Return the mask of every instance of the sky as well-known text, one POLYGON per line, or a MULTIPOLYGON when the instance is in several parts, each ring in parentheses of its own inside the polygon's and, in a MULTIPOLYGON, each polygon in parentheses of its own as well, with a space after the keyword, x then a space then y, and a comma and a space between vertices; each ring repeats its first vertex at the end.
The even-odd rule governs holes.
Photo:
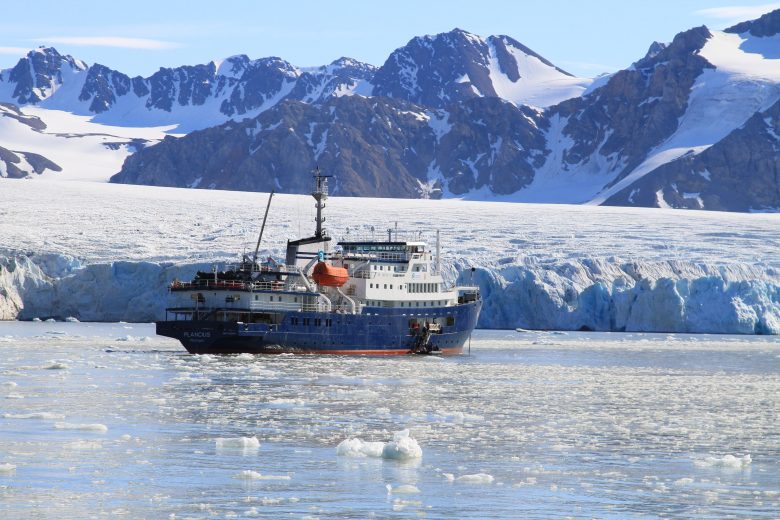
POLYGON ((46 44, 91 64, 100 63, 127 74, 148 76, 161 68, 205 63, 241 53, 253 58, 278 56, 297 66, 324 65, 344 55, 381 66, 392 51, 416 36, 446 32, 457 27, 482 36, 503 34, 511 36, 574 75, 590 77, 624 68, 643 56, 653 41, 668 42, 679 32, 702 24, 717 30, 780 7, 780 1, 659 0, 642 2, 622 0, 546 0, 542 1, 506 0, 463 1, 459 0, 327 1, 304 0, 281 2, 238 0, 155 0, 135 0, 131 2, 40 0, 33 2, 4 2, 0 27, 0 68, 11 68, 29 49, 46 44))

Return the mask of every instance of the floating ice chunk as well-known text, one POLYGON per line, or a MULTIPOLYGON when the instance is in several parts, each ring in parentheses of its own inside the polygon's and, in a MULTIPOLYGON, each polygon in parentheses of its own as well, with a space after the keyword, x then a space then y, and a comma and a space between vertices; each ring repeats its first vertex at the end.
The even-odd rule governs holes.
POLYGON ((30 321, 35 322, 40 322, 43 320, 39 319, 41 318, 35 317, 30 321))
POLYGON ((77 318, 70 316, 68 317, 66 317, 64 321, 67 322, 79 323, 79 321, 77 318))
POLYGON ((251 450, 256 450, 260 448, 260 443, 256 436, 250 437, 226 438, 216 438, 215 443, 217 449, 239 449, 248 451, 251 450))
POLYGON ((81 424, 75 423, 59 422, 54 424, 54 429, 69 430, 74 430, 91 431, 101 433, 106 433, 108 430, 107 426, 97 423, 86 424, 86 423, 81 424))
POLYGON ((291 480, 291 477, 288 475, 264 475, 258 472, 251 470, 244 470, 232 477, 238 479, 253 480, 291 480))
POLYGON ((16 465, 9 463, 0 463, 0 475, 8 475, 13 473, 16 469, 16 465))
POLYGON ((472 484, 490 484, 494 481, 494 477, 492 475, 484 473, 479 473, 475 474, 468 474, 462 475, 456 478, 455 481, 460 482, 472 484))
POLYGON ((731 469, 739 469, 744 468, 751 464, 752 460, 751 456, 749 454, 739 457, 729 454, 719 457, 709 456, 699 460, 694 461, 695 465, 702 468, 711 467, 721 467, 731 469))
POLYGON ((357 438, 353 438, 351 439, 346 439, 339 444, 336 449, 337 455, 351 457, 369 457, 378 458, 382 457, 382 453, 384 448, 385 443, 381 442, 367 442, 357 438))
POLYGON ((686 486, 691 484, 694 482, 694 478, 684 477, 686 478, 681 478, 677 480, 675 480, 673 484, 676 486, 686 486))
POLYGON ((420 493, 420 489, 415 486, 410 484, 405 484, 394 487, 387 485, 389 493, 402 494, 415 494, 420 493))
POLYGON ((74 450, 86 451, 89 450, 99 450, 104 448, 102 442, 98 441, 79 440, 66 444, 65 447, 74 450))
POLYGON ((452 482, 456 479, 455 478, 454 474, 450 473, 442 473, 443 476, 447 481, 452 482))
POLYGON ((394 439, 386 443, 382 442, 370 442, 364 441, 358 438, 346 439, 339 444, 336 449, 337 455, 352 457, 367 457, 400 460, 408 460, 422 458, 422 450, 416 440, 411 437, 408 429, 394 433, 394 439))
POLYGON ((11 381, 7 381, 0 384, 3 388, 13 388, 18 386, 16 382, 11 381))
POLYGON ((24 397, 22 394, 16 393, 10 393, 6 395, 7 400, 8 399, 24 399, 24 397))
POLYGON ((19 414, 15 414, 7 413, 3 414, 3 418, 18 419, 30 419, 53 420, 57 420, 64 419, 65 415, 47 412, 34 412, 36 413, 19 414))
POLYGON ((404 510, 408 506, 418 506, 416 507, 422 506, 422 502, 418 500, 403 500, 397 497, 393 502, 392 510, 397 512, 404 510))
POLYGON ((44 369, 51 370, 55 370, 68 369, 69 367, 65 364, 61 362, 52 361, 49 365, 45 366, 44 369))
POLYGON ((382 457, 387 459, 406 460, 420 458, 422 457, 422 450, 416 440, 411 437, 408 428, 394 434, 394 439, 384 445, 382 452, 382 457))
POLYGON ((252 360, 254 359, 254 355, 247 353, 242 353, 235 356, 235 359, 246 360, 252 360))

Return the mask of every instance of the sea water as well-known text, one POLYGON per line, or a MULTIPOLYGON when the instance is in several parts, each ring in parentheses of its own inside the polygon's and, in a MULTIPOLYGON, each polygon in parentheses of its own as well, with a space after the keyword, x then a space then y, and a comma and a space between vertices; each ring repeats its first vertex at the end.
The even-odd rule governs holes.
POLYGON ((475 331, 468 356, 444 357, 198 356, 188 354, 176 342, 155 336, 152 324, 0 323, 0 517, 5 518, 317 518, 516 518, 554 516, 614 518, 637 517, 777 517, 780 512, 780 339, 770 337, 475 331))

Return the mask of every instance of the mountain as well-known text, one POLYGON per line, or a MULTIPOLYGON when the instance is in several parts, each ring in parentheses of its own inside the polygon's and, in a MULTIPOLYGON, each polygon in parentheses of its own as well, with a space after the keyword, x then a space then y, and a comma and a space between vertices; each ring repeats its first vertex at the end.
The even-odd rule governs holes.
POLYGON ((541 56, 508 36, 491 36, 486 39, 459 29, 447 33, 414 38, 404 46, 394 51, 373 78, 373 95, 397 98, 436 108, 444 108, 452 104, 480 97, 498 97, 516 104, 546 107, 580 95, 590 83, 591 79, 577 78, 558 68, 541 56))
POLYGON ((599 79, 583 93, 541 110, 499 95, 496 71, 520 84, 524 73, 515 76, 507 56, 522 56, 560 78, 570 77, 507 36, 483 39, 460 30, 431 37, 416 38, 394 52, 372 78, 374 101, 372 107, 383 106, 382 115, 364 111, 366 100, 354 98, 304 109, 292 104, 278 104, 248 126, 265 129, 242 141, 232 123, 211 129, 207 139, 217 148, 230 147, 232 160, 224 164, 215 159, 205 171, 192 156, 204 142, 192 135, 153 147, 129 159, 113 182, 148 183, 164 178, 167 185, 263 190, 276 189, 305 191, 309 185, 301 181, 294 185, 274 184, 283 170, 299 180, 317 163, 339 176, 341 194, 403 197, 436 196, 519 201, 634 205, 744 211, 780 208, 776 122, 774 106, 780 99, 780 10, 722 32, 700 27, 678 34, 669 44, 653 43, 645 56, 626 69, 599 79), (194 171, 202 171, 209 183, 195 183, 194 171), (386 133, 377 134, 377 119, 386 133), (311 137, 326 134, 326 142, 311 137))
POLYGON ((538 112, 493 98, 476 98, 445 110, 430 109, 392 98, 334 97, 321 104, 306 104, 296 101, 285 101, 255 117, 192 133, 182 138, 167 138, 159 144, 128 158, 119 174, 111 182, 141 184, 305 193, 311 187, 310 169, 315 164, 336 177, 330 192, 334 195, 392 197, 438 197, 481 189, 496 193, 513 193, 529 182, 544 156, 544 140, 537 127, 541 122, 538 112), (489 154, 480 153, 481 149, 491 149, 489 154))
MULTIPOLYGON (((440 197, 527 202, 611 204, 747 211, 780 210, 776 110, 780 95, 780 10, 720 32, 700 26, 678 34, 670 43, 653 42, 646 54, 627 68, 592 81, 575 78, 508 36, 480 37, 462 30, 414 38, 391 54, 379 68, 344 57, 322 67, 298 68, 277 57, 252 60, 242 55, 210 64, 163 69, 147 78, 132 78, 101 65, 89 65, 45 47, 32 52, 12 69, 0 72, 0 97, 21 105, 20 113, 39 117, 47 125, 53 117, 81 115, 100 133, 122 136, 125 162, 112 182, 223 189, 308 191, 307 173, 317 164, 338 176, 336 193, 359 196, 440 197)), ((0 138, 0 145, 19 157, 5 172, 36 174, 16 152, 38 153, 59 166, 62 161, 20 141, 11 147, 0 138)), ((72 166, 62 165, 62 177, 71 176, 72 166)))
POLYGON ((318 102, 333 96, 370 92, 370 80, 377 68, 348 58, 341 58, 326 66, 307 69, 298 69, 281 58, 271 57, 251 60, 245 55, 233 56, 221 62, 161 69, 148 77, 131 77, 101 64, 87 65, 52 48, 41 47, 30 52, 11 69, 0 71, 0 102, 28 105, 89 116, 92 122, 117 126, 143 127, 173 125, 176 132, 183 133, 221 123, 229 119, 255 115, 271 107, 283 99, 296 99, 308 102, 318 102))

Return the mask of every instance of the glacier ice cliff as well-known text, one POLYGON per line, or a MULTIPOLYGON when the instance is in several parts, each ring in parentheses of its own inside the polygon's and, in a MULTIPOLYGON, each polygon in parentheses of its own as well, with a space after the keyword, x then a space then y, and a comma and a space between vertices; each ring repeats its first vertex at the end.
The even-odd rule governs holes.
MULTIPOLYGON (((478 327, 565 330, 758 334, 780 334, 780 272, 773 267, 747 264, 708 264, 679 261, 626 262, 616 258, 565 260, 542 262, 529 258, 489 267, 471 265, 467 259, 461 259, 448 269, 446 277, 459 283, 480 285, 484 303, 478 327)), ((174 278, 189 279, 199 270, 209 270, 210 264, 170 264, 136 261, 121 261, 83 265, 78 259, 61 254, 0 253, 0 319, 64 318, 72 316, 84 321, 112 321, 149 322, 164 316, 166 287, 174 278)))
POLYGON ((515 328, 563 330, 761 334, 780 334, 780 275, 775 268, 742 264, 714 265, 677 261, 622 262, 618 259, 584 259, 543 263, 530 261, 525 264, 510 264, 490 268, 476 267, 473 275, 469 265, 462 261, 456 266, 459 283, 479 285, 484 303, 478 326, 484 328, 515 328))

